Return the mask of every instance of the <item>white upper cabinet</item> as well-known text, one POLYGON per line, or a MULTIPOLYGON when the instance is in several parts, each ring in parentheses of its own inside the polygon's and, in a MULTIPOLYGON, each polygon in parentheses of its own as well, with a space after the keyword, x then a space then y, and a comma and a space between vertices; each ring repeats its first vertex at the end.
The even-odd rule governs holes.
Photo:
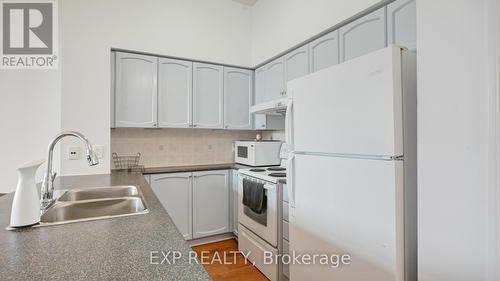
POLYGON ((257 130, 284 130, 285 128, 285 120, 284 116, 278 115, 277 115, 276 115, 254 114, 254 129, 257 130))
POLYGON ((335 30, 309 43, 310 72, 314 72, 328 67, 339 63, 339 49, 338 30, 335 30))
POLYGON ((387 45, 386 42, 386 8, 384 7, 340 28, 339 32, 340 40, 340 57, 341 61, 345 61, 371 52, 383 48, 387 45))
POLYGON ((222 170, 220 171, 213 171, 197 172, 193 173, 193 238, 199 238, 233 231, 229 227, 230 223, 229 208, 229 191, 228 170, 222 170))
POLYGON ((255 70, 255 80, 254 82, 255 86, 254 103, 252 104, 258 104, 265 101, 266 97, 265 98, 266 84, 266 66, 263 66, 255 70))
MULTIPOLYGON (((307 75, 309 72, 309 53, 308 44, 294 50, 290 52, 284 56, 285 68, 285 82, 287 82, 300 77, 307 75)), ((286 94, 286 87, 283 95, 284 97, 286 94)))
POLYGON ((265 70, 265 81, 264 85, 265 89, 264 94, 263 101, 268 101, 277 99, 283 97, 285 90, 285 76, 284 57, 281 57, 265 65, 266 69, 265 70))
POLYGON ((126 53, 116 52, 116 66, 115 111, 115 121, 116 127, 156 127, 157 105, 157 73, 158 59, 157 57, 126 53))
POLYGON ((201 128, 223 128, 223 67, 218 65, 199 63, 193 63, 193 126, 201 128))
MULTIPOLYGON (((274 116, 262 114, 253 114, 253 128, 257 130, 271 130, 284 129, 284 118, 281 116, 274 116)), ((267 79, 267 70, 269 65, 265 65, 255 70, 255 79, 254 104, 258 104, 272 99, 265 96, 267 95, 266 91, 267 87, 266 85, 267 79)))
POLYGON ((188 61, 162 58, 159 59, 158 88, 158 126, 161 127, 187 128, 191 126, 192 122, 192 69, 193 63, 188 61))
POLYGON ((387 6, 387 15, 388 37, 388 43, 406 47, 411 50, 416 50, 416 0, 398 0, 393 2, 387 6))
POLYGON ((165 174, 151 175, 151 187, 154 192, 171 218, 181 234, 183 235, 184 239, 192 239, 192 194, 191 173, 174 173, 170 174, 165 174))
POLYGON ((265 100, 266 82, 266 66, 263 66, 255 70, 255 87, 254 104, 258 104, 264 101, 265 100))
POLYGON ((252 129, 252 124, 249 109, 252 103, 253 83, 253 71, 249 70, 228 67, 224 67, 224 128, 229 129, 252 129))

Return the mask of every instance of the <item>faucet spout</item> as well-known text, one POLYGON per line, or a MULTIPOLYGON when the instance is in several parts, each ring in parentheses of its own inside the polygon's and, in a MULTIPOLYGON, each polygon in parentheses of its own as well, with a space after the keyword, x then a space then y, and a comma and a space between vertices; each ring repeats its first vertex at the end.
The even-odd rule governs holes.
POLYGON ((51 142, 48 147, 48 152, 47 169, 43 181, 41 189, 41 200, 40 202, 42 211, 47 209, 49 207, 54 203, 54 186, 53 184, 57 173, 52 172, 53 151, 56 145, 61 139, 65 137, 70 136, 78 138, 84 142, 86 146, 86 157, 90 167, 98 164, 99 162, 98 158, 90 142, 83 134, 73 131, 64 131, 55 137, 51 142))

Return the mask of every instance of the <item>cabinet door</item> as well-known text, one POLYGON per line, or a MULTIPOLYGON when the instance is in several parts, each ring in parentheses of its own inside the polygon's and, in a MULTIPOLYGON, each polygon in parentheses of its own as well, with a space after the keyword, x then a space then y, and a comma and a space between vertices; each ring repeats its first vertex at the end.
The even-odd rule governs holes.
POLYGON ((276 115, 255 114, 254 117, 254 129, 257 130, 284 130, 285 128, 285 120, 284 116, 276 115))
POLYGON ((223 128, 223 70, 222 66, 199 63, 193 63, 193 126, 201 128, 223 128))
POLYGON ((340 28, 339 34, 340 36, 340 47, 341 61, 345 61, 371 52, 386 47, 386 40, 385 7, 384 7, 365 16, 351 23, 340 28))
POLYGON ((186 128, 191 126, 192 122, 192 62, 186 61, 163 58, 159 58, 159 69, 158 82, 159 86, 158 93, 158 123, 159 127, 163 127, 186 128))
POLYGON ((159 174, 151 175, 150 180, 152 189, 158 198, 178 229, 185 239, 192 239, 192 192, 191 173, 172 173, 170 174, 159 174))
POLYGON ((399 0, 394 2, 393 2, 387 6, 387 17, 388 39, 388 43, 406 47, 411 50, 416 50, 416 0, 399 0))
POLYGON ((244 69, 224 67, 224 128, 229 129, 252 129, 252 124, 249 109, 252 103, 253 83, 253 71, 244 69))
POLYGON ((111 79, 110 88, 110 126, 111 128, 115 128, 115 87, 116 83, 115 78, 116 53, 115 52, 111 52, 110 57, 110 70, 111 68, 110 75, 110 81, 111 79))
POLYGON ((310 72, 314 72, 328 67, 339 63, 339 49, 338 30, 335 30, 309 43, 310 67, 310 72))
POLYGON ((231 197, 230 196, 231 204, 231 211, 232 229, 233 233, 238 234, 238 210, 239 206, 238 195, 238 189, 239 179, 238 170, 233 169, 235 170, 231 170, 231 193, 230 191, 231 197))
POLYGON ((285 89, 285 84, 284 61, 284 57, 281 57, 267 64, 265 74, 266 75, 265 82, 265 92, 264 101, 268 101, 276 99, 283 97, 285 89))
POLYGON ((229 225, 229 197, 228 174, 226 169, 221 171, 210 171, 193 173, 193 238, 197 238, 230 232, 229 225))
MULTIPOLYGON (((306 45, 296 49, 285 55, 284 59, 285 65, 285 82, 287 82, 300 77, 307 75, 309 72, 309 52, 308 45, 306 45)), ((286 96, 286 89, 283 94, 283 96, 286 96)))
POLYGON ((116 72, 115 121, 116 127, 156 127, 157 113, 157 67, 158 57, 116 52, 116 72))
POLYGON ((265 101, 266 99, 266 66, 263 66, 255 70, 255 88, 254 103, 252 104, 258 104, 265 101))

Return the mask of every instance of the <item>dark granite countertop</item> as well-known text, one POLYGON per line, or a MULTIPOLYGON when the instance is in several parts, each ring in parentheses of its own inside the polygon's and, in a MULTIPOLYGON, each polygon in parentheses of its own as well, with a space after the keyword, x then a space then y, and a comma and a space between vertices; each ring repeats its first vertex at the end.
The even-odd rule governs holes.
POLYGON ((61 177, 56 180, 56 188, 61 189, 115 185, 135 185, 140 187, 149 210, 148 214, 44 227, 32 228, 15 231, 4 230, 9 223, 13 193, 0 197, 0 275, 2 280, 167 280, 211 280, 202 265, 195 263, 189 263, 189 253, 191 249, 186 243, 168 215, 140 173, 126 173, 114 172, 110 175, 98 175, 61 177), (179 251, 183 257, 174 264, 150 264, 150 251, 179 251))
POLYGON ((177 166, 157 167, 146 167, 143 173, 146 174, 171 173, 180 172, 186 172, 203 171, 212 170, 233 169, 250 168, 252 167, 234 163, 224 163, 222 164, 216 164, 194 165, 177 166))

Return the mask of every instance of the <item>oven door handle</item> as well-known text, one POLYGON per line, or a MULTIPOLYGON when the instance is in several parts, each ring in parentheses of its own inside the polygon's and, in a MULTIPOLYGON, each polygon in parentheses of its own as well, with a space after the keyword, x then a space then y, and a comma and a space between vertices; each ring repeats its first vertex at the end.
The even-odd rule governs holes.
POLYGON ((273 190, 277 187, 275 185, 271 184, 264 184, 264 189, 269 190, 273 190))

